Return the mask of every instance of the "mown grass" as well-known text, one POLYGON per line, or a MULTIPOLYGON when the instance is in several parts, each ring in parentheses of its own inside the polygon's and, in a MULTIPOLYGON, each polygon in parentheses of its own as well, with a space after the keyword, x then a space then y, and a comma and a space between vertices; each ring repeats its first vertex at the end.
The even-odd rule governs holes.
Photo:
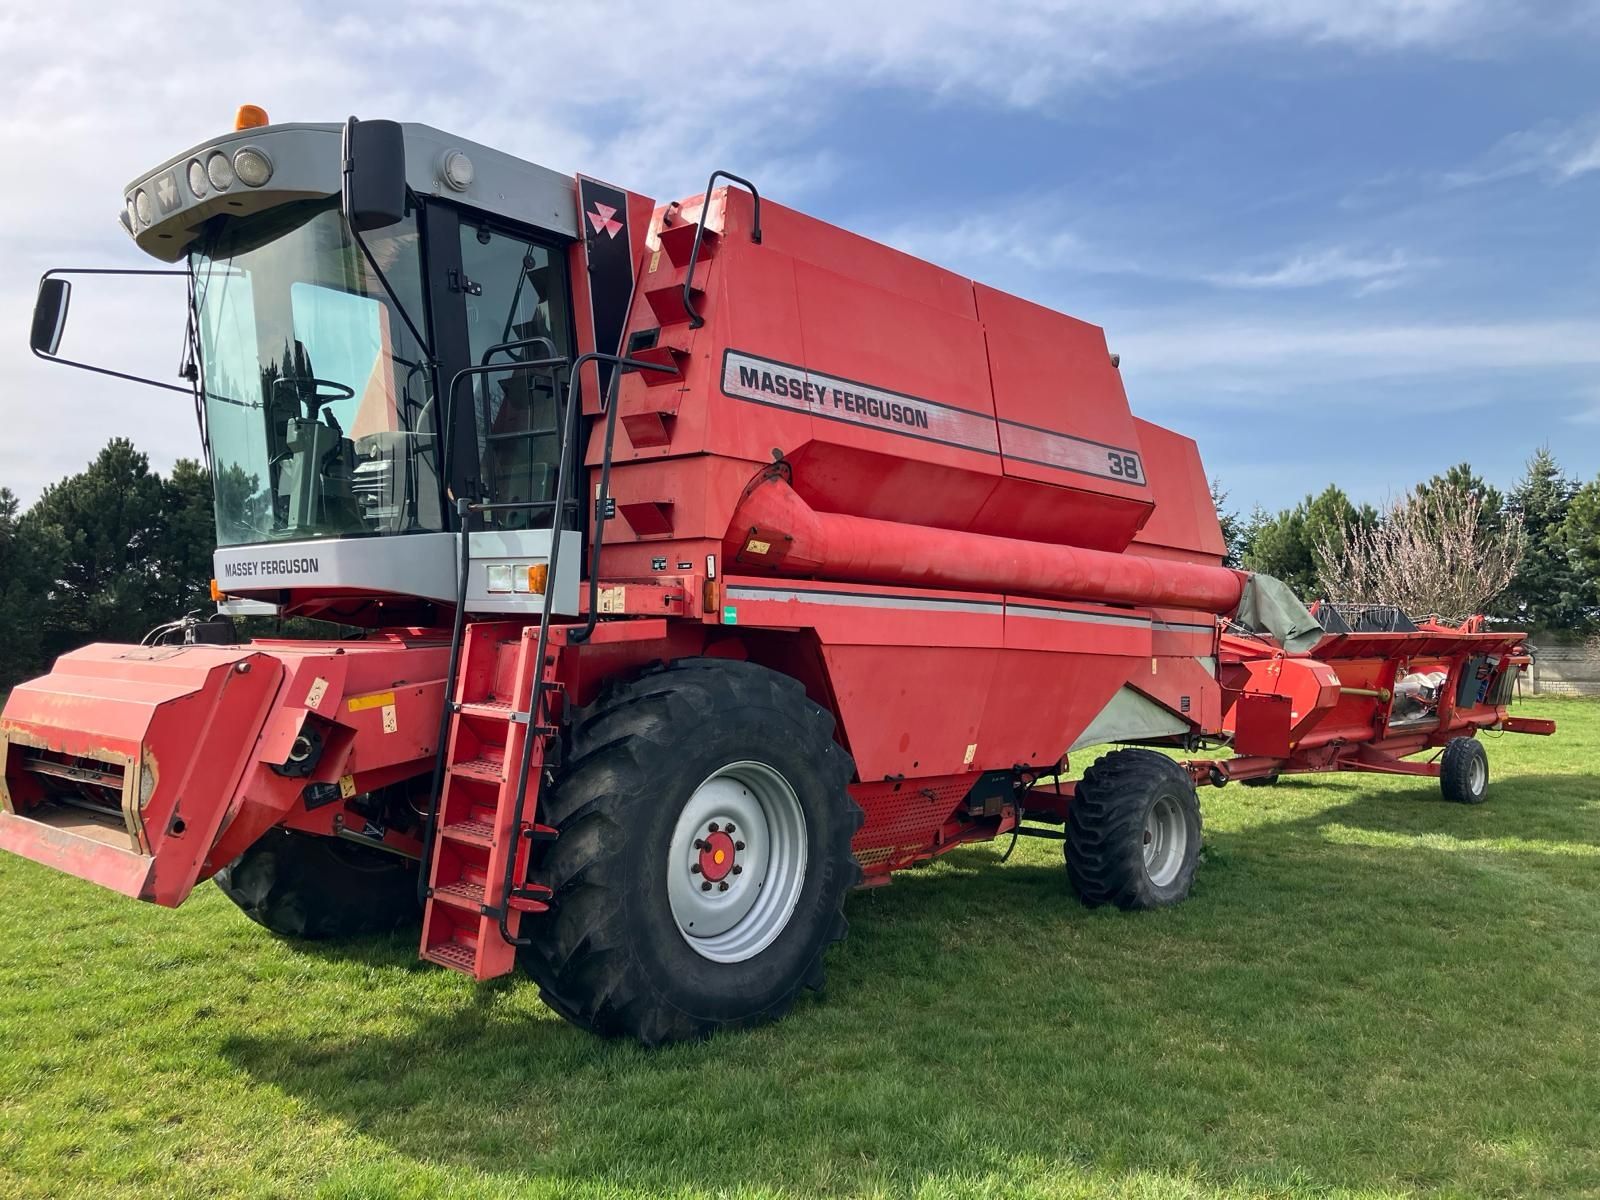
POLYGON ((1445 805, 1430 781, 1351 776, 1206 792, 1207 857, 1187 905, 1152 915, 1085 911, 1069 896, 1056 844, 1025 841, 1004 867, 997 847, 975 848, 850 901, 851 937, 831 958, 829 993, 774 1028, 653 1053, 596 1040, 564 1025, 518 980, 482 986, 418 963, 409 936, 324 949, 280 941, 246 921, 210 886, 177 913, 136 904, 7 856, 0 859, 0 1188, 4 1196, 503 1196, 806 1195, 1161 1196, 1576 1195, 1600 1191, 1600 704, 1535 701, 1519 710, 1562 722, 1555 740, 1507 737, 1489 745, 1495 784, 1480 808, 1445 805))

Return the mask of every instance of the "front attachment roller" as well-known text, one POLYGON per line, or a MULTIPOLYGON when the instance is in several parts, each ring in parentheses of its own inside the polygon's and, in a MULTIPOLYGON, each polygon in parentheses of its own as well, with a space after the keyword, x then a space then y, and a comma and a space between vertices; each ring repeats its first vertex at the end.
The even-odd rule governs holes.
POLYGON ((1195 786, 1187 772, 1171 759, 1150 750, 1131 748, 1111 751, 1094 762, 1078 785, 1068 811, 1064 851, 1068 873, 1075 891, 1086 906, 1114 905, 1124 909, 1148 909, 1176 904, 1189 895, 1201 846, 1201 818, 1195 786))
POLYGON ((834 718, 809 698, 798 681, 746 662, 690 658, 611 687, 575 716, 566 766, 545 800, 542 818, 559 831, 531 866, 530 876, 553 889, 552 911, 523 919, 521 961, 551 1007, 575 1023, 606 1036, 630 1036, 648 1045, 695 1038, 780 1018, 805 988, 822 989, 824 952, 845 936, 844 897, 861 877, 850 846, 863 815, 847 791, 854 763, 833 737, 834 718))

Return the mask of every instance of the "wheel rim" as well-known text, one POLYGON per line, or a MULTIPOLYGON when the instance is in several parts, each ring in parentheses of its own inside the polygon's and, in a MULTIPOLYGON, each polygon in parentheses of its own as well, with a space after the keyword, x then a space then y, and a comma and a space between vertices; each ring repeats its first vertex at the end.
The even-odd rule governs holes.
POLYGON ((798 903, 804 883, 807 857, 805 816, 795 790, 777 770, 763 763, 741 760, 718 769, 694 790, 678 818, 668 851, 668 896, 673 918, 681 935, 695 952, 712 961, 728 963, 750 959, 769 946, 786 927, 798 903))
POLYGON ((1151 804, 1146 816, 1143 838, 1143 846, 1145 869, 1150 882, 1158 887, 1167 886, 1175 880, 1182 868, 1186 853, 1189 834, 1188 824, 1179 805, 1169 797, 1159 797, 1151 804))
POLYGON ((1485 791, 1487 780, 1487 770, 1486 763, 1482 757, 1474 757, 1469 772, 1469 787, 1472 795, 1481 795, 1485 791))

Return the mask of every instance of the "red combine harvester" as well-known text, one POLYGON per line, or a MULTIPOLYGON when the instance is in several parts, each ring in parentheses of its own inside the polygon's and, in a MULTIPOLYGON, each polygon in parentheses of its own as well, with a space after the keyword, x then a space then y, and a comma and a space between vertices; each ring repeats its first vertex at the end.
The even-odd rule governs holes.
MULTIPOLYGON (((571 178, 416 124, 274 125, 244 110, 237 130, 180 154, 128 187, 123 222, 140 247, 188 277, 192 387, 216 490, 218 618, 180 622, 145 646, 89 645, 11 693, 0 729, 0 847, 128 894, 174 907, 209 877, 252 918, 285 936, 326 937, 390 928, 421 915, 421 957, 484 980, 523 966, 562 1015, 597 1032, 661 1043, 778 1017, 821 979, 825 949, 845 935, 845 894, 959 846, 1017 832, 1062 839, 1070 882, 1084 902, 1145 909, 1186 896, 1201 847, 1196 785, 1335 769, 1439 775, 1448 798, 1479 801, 1488 779, 1477 728, 1549 732, 1550 724, 1507 717, 1522 635, 1325 617, 1330 634, 1274 581, 1229 569, 1195 443, 1132 416, 1101 330, 763 200, 748 182, 717 171, 702 195, 665 205, 585 177, 571 178), (369 630, 354 640, 235 640, 229 613, 315 617, 369 630), (1181 763, 1147 748, 1110 751, 1075 785, 1050 783, 1076 748, 1110 742, 1185 749, 1230 745, 1238 757, 1181 763)), ((51 272, 41 286, 32 344, 57 357, 72 272, 51 272)))

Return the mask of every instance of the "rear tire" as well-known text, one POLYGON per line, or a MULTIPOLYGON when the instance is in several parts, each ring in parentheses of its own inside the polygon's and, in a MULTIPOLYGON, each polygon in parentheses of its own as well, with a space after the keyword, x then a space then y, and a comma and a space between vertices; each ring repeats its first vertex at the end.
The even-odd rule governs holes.
POLYGON ((1188 773, 1167 757, 1142 748, 1111 751, 1092 764, 1078 785, 1068 809, 1064 852, 1070 881, 1081 901, 1089 908, 1109 904, 1128 910, 1157 908, 1178 903, 1189 894, 1199 857, 1202 827, 1196 789, 1188 773))
POLYGON ((1441 760, 1440 785, 1444 800, 1464 804, 1478 804, 1485 800, 1489 776, 1487 758, 1483 745, 1474 738, 1462 736, 1451 739, 1446 746, 1441 760))
POLYGON ((331 838, 275 827, 214 877, 219 889, 253 921, 280 935, 311 940, 342 938, 386 932, 419 921, 416 863, 397 855, 331 838))
POLYGON ((550 791, 541 818, 560 832, 538 855, 529 875, 554 890, 551 912, 523 917, 519 959, 550 1007, 571 1021, 603 1036, 627 1036, 652 1046, 779 1019, 790 1009, 803 988, 822 989, 824 953, 845 936, 844 897, 861 878, 850 844, 863 816, 846 789, 855 771, 849 755, 833 740, 834 720, 796 681, 751 663, 690 658, 615 686, 578 712, 571 731, 567 764, 550 791))

